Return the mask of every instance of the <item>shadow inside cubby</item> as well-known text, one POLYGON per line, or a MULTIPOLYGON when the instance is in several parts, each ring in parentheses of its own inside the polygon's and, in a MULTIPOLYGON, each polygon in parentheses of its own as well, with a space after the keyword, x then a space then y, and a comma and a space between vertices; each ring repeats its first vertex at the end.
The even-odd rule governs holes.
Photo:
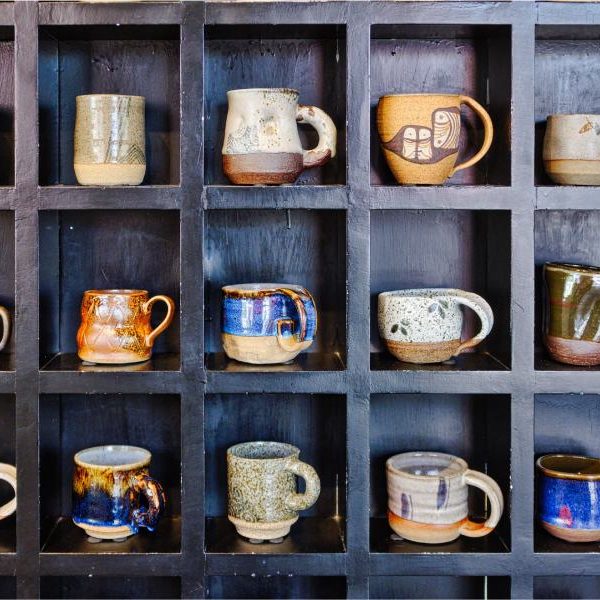
MULTIPOLYGON (((430 210, 376 210, 371 212, 370 254, 371 260, 371 370, 422 371, 506 370, 511 366, 511 224, 510 211, 430 210), (429 287, 457 288, 478 293, 490 304, 494 314, 494 325, 490 334, 474 351, 465 353, 445 363, 420 365, 400 362, 389 353, 380 337, 378 325, 378 294, 385 291, 429 287)), ((464 309, 463 341, 473 336, 480 330, 480 321, 470 309, 464 309)))
MULTIPOLYGON (((206 550, 210 553, 255 554, 329 553, 345 552, 346 454, 346 404, 343 396, 295 394, 226 394, 205 396, 205 507, 207 519, 206 538, 206 550), (264 543, 258 545, 241 538, 227 518, 227 477, 226 450, 237 443, 261 440, 290 443, 300 449, 300 460, 314 467, 321 481, 320 497, 312 507, 299 513, 299 521, 292 526, 290 533, 281 544, 264 543)), ((304 490, 304 482, 298 477, 300 491, 304 490)))
MULTIPOLYGON (((10 329, 9 336, 6 346, 0 353, 0 371, 14 371, 15 365, 15 262, 15 217, 13 211, 0 211, 0 254, 2 261, 0 268, 0 305, 8 309, 10 329)), ((0 337, 4 332, 0 323, 0 337)), ((2 51, 0 42, 0 56, 2 51)))
POLYGON ((14 125, 15 87, 15 57, 14 28, 9 26, 0 26, 0 80, 2 84, 0 88, 0 163, 2 167, 0 171, 0 186, 15 186, 15 129, 14 125))
POLYGON ((146 100, 145 120, 146 130, 146 172, 143 185, 179 184, 180 148, 180 34, 178 26, 81 26, 61 25, 40 27, 38 76, 39 90, 40 149, 40 185, 77 184, 73 168, 73 136, 75 121, 75 99, 78 94, 119 94, 144 96, 146 100))
POLYGON ((345 577, 325 576, 282 576, 243 576, 208 576, 206 583, 206 597, 213 599, 236 599, 243 598, 266 599, 337 599, 346 597, 346 584, 345 577))
POLYGON ((313 210, 213 210, 206 212, 204 257, 205 273, 205 341, 206 365, 209 370, 238 372, 261 371, 307 371, 340 370, 345 368, 346 352, 346 225, 345 211, 313 210), (232 284, 268 282, 297 284, 306 288, 315 298, 318 316, 318 327, 314 343, 293 361, 282 365, 246 365, 227 358, 223 353, 221 341, 221 287, 232 284))
MULTIPOLYGON (((256 88, 294 88, 300 92, 299 102, 304 105, 314 105, 325 111, 333 120, 338 130, 337 155, 324 166, 305 170, 296 183, 317 185, 344 184, 346 180, 346 143, 345 134, 346 112, 346 38, 345 25, 264 25, 207 25, 204 30, 206 35, 204 68, 205 96, 205 184, 229 185, 229 181, 223 174, 221 153, 227 113, 227 91, 235 89, 256 88)), ((314 129, 306 125, 300 125, 300 136, 304 149, 317 146, 318 137, 314 129)))
MULTIPOLYGON (((15 466, 16 452, 16 431, 15 396, 3 393, 0 397, 0 462, 15 466)), ((0 553, 16 553, 16 513, 0 520, 0 553)), ((15 497, 15 493, 11 485, 0 479, 0 506, 4 505, 15 497)), ((9 596, 2 596, 0 588, 0 598, 9 596)))
MULTIPOLYGON (((563 453, 595 457, 599 457, 598 442, 600 434, 600 395, 564 394, 538 394, 535 398, 535 459, 546 454, 563 453)), ((535 553, 600 553, 600 543, 571 543, 554 537, 538 525, 535 530, 534 543, 535 553)), ((536 467, 536 483, 538 475, 536 467)))
POLYGON ((17 597, 16 592, 16 577, 4 576, 0 576, 0 599, 12 600, 17 597))
POLYGON ((40 599, 90 599, 99 598, 116 600, 126 598, 149 599, 172 599, 181 597, 181 585, 179 577, 151 576, 139 577, 95 576, 43 576, 40 581, 40 599))
POLYGON ((175 395, 136 395, 132 394, 90 395, 65 394, 61 395, 41 395, 40 400, 40 480, 41 552, 48 553, 91 554, 96 553, 140 554, 175 553, 180 552, 181 526, 181 420, 180 397, 175 395), (73 458, 78 451, 91 447, 112 444, 140 446, 152 452, 152 460, 149 469, 150 475, 163 485, 167 499, 165 513, 154 533, 142 528, 139 533, 122 542, 88 543, 86 533, 71 522, 73 458))
POLYGON ((564 600, 574 600, 578 599, 595 600, 600 599, 600 576, 578 575, 567 576, 563 575, 549 576, 542 576, 534 577, 533 598, 543 600, 553 598, 564 600))
MULTIPOLYGON (((370 507, 371 526, 370 547, 372 553, 422 554, 427 553, 487 553, 510 552, 510 475, 511 431, 510 396, 500 395, 431 394, 377 394, 370 397, 370 488, 371 492, 370 507), (504 513, 495 531, 485 537, 473 538, 462 536, 450 543, 433 545, 391 539, 392 532, 387 523, 386 459, 396 454, 413 451, 431 451, 447 453, 463 458, 471 469, 486 473, 498 483, 504 496, 504 513)), ((481 491, 469 488, 469 517, 486 517, 489 505, 481 491)))
POLYGON ((545 293, 543 277, 543 265, 547 262, 554 262, 589 265, 600 267, 600 246, 597 242, 600 225, 600 211, 594 210, 536 210, 535 215, 535 337, 536 354, 534 367, 538 370, 565 371, 581 371, 600 370, 600 366, 584 367, 565 364, 554 361, 546 351, 543 340, 543 330, 545 303, 545 293))
MULTIPOLYGON (((371 116, 371 185, 396 185, 395 180, 386 163, 380 144, 376 121, 376 109, 379 98, 387 94, 410 94, 433 93, 468 95, 483 105, 491 117, 494 127, 494 139, 487 156, 473 167, 459 172, 446 182, 453 185, 495 185, 508 186, 511 182, 511 27, 506 25, 424 25, 412 24, 375 24, 371 29, 370 82, 371 116)), ((483 143, 483 128, 480 120, 471 109, 463 107, 458 163, 465 161, 476 153, 483 143)))
MULTIPOLYGON (((180 244, 178 211, 137 211, 129 210, 103 211, 88 210, 84 211, 44 211, 40 213, 40 366, 45 370, 74 371, 149 371, 179 370, 179 334, 180 244), (83 292, 92 289, 148 289, 150 296, 164 294, 172 298, 176 305, 175 316, 169 328, 157 338, 153 348, 154 358, 144 363, 121 365, 84 365, 77 357, 76 333, 81 321, 80 310, 83 292)), ((152 324, 155 328, 166 316, 166 306, 160 301, 152 307, 152 324)))
POLYGON ((543 142, 546 129, 546 118, 552 114, 600 114, 600 25, 576 25, 536 25, 535 61, 535 184, 541 186, 551 186, 555 185, 546 173, 543 163, 543 142))
POLYGON ((409 598, 414 600, 419 599, 479 599, 483 598, 496 599, 510 598, 510 577, 494 576, 429 576, 379 576, 371 577, 369 581, 369 598, 388 599, 409 598))

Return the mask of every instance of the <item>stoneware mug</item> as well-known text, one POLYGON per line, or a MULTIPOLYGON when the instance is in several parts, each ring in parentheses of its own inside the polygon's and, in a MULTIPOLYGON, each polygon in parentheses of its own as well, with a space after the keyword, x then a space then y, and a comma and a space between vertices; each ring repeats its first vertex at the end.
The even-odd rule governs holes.
POLYGON ((557 114, 548 116, 543 145, 543 158, 545 170, 554 183, 567 185, 600 185, 600 115, 584 114, 557 114))
POLYGON ((120 541, 138 532, 140 527, 146 528, 152 531, 156 526, 165 507, 165 495, 161 484, 149 476, 151 453, 147 450, 139 447, 122 445, 109 445, 89 448, 78 452, 74 458, 72 518, 75 524, 85 530, 91 541, 107 540, 120 541))
POLYGON ((222 308, 222 341, 224 350, 228 357, 242 362, 254 364, 272 364, 288 362, 312 344, 317 328, 317 312, 314 299, 306 289, 300 286, 281 283, 283 284, 251 284, 229 285, 222 288, 223 295, 222 308))
POLYGON ((482 159, 489 150, 493 136, 493 126, 490 116, 480 104, 468 96, 448 94, 390 94, 380 98, 377 110, 377 124, 382 147, 387 163, 399 184, 440 184, 459 171, 472 166, 482 159), (484 128, 484 140, 481 148, 471 159, 457 165, 461 125, 460 104, 467 104, 481 118, 484 128))
POLYGON ((462 535, 469 537, 482 537, 492 532, 500 520, 503 510, 503 495, 497 483, 488 476, 480 472, 471 470, 463 459, 451 455, 433 452, 410 452, 393 456, 386 461, 388 501, 388 521, 392 530, 402 538, 416 542, 433 544, 450 542, 462 535), (473 486, 482 490, 489 500, 490 512, 488 519, 482 524, 468 519, 468 486, 473 486))
POLYGON ((309 465, 299 460, 300 450, 290 444, 266 441, 255 441, 236 445, 227 449, 228 509, 228 517, 240 535, 255 544, 267 540, 278 544, 289 532, 291 527, 298 519, 298 512, 310 508, 317 500, 320 493, 320 480, 315 470, 309 465), (306 486, 305 492, 301 494, 296 491, 296 476, 304 478, 306 486))
POLYGON ((390 353, 399 360, 411 363, 436 363, 445 361, 477 345, 487 337, 493 326, 494 319, 492 310, 488 303, 477 294, 457 289, 432 288, 390 291, 381 293, 378 298, 378 319, 380 335, 390 353), (475 336, 465 341, 461 340, 463 317, 461 306, 467 306, 475 312, 481 321, 481 329, 475 336))
POLYGON ((335 156, 337 132, 332 119, 318 107, 298 105, 299 92, 292 89, 280 88, 235 89, 227 92, 228 108, 222 153, 224 173, 233 184, 292 184, 304 169, 323 165, 335 156), (296 122, 306 123, 315 128, 320 137, 316 148, 308 150, 302 148, 296 122))
POLYGON ((545 287, 544 337, 545 346, 554 360, 567 364, 589 366, 600 364, 600 268, 573 264, 546 263, 543 270, 545 287))
POLYGON ((144 290, 110 289, 112 290, 89 290, 84 293, 81 308, 81 323, 77 333, 78 356, 84 361, 91 363, 106 364, 116 364, 137 363, 150 359, 154 342, 159 335, 169 327, 175 312, 175 305, 172 299, 164 295, 157 295, 150 298, 148 292, 144 290), (152 306, 160 300, 167 305, 167 313, 164 319, 156 328, 152 329, 151 322, 152 306))
POLYGON ((570 542, 600 542, 600 459, 573 455, 552 454, 540 457, 536 463, 538 474, 538 517, 544 529, 554 536, 570 542))
POLYGON ((16 468, 10 464, 0 463, 0 480, 6 481, 13 489, 15 496, 9 501, 0 507, 0 520, 1 520, 11 515, 16 511, 17 503, 17 475, 16 468))
POLYGON ((76 115, 74 139, 74 168, 77 181, 82 185, 114 186, 119 185, 137 185, 142 182, 146 169, 145 146, 145 99, 141 96, 113 95, 107 93, 76 96, 76 115))

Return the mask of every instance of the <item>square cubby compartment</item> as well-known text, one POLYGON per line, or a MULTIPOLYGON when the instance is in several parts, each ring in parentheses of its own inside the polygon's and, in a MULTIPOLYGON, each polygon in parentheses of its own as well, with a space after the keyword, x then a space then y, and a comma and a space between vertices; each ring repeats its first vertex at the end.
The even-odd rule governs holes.
MULTIPOLYGON (((0 211, 0 255, 2 259, 0 266, 0 306, 6 308, 9 323, 8 338, 4 347, 0 352, 0 371, 14 371, 15 347, 15 247, 15 222, 14 211, 0 211)), ((0 340, 5 334, 4 324, 0 322, 0 340)))
MULTIPOLYGON (((473 167, 458 172, 446 182, 455 185, 493 185, 508 186, 511 182, 511 151, 510 142, 511 118, 511 26, 473 25, 424 25, 412 24, 375 24, 371 29, 370 83, 371 115, 371 185, 396 185, 381 149, 376 120, 376 110, 379 98, 387 94, 417 94, 434 93, 467 95, 479 102, 490 115, 494 128, 494 138, 488 154, 473 167)), ((458 163, 465 161, 476 153, 483 143, 483 125, 473 111, 463 106, 461 113, 461 128, 458 163)))
POLYGON ((346 597, 346 583, 344 577, 324 576, 253 576, 211 576, 206 579, 206 597, 212 599, 235 599, 244 598, 267 599, 338 599, 346 597))
MULTIPOLYGON (((548 454, 571 454, 593 457, 598 457, 598 440, 600 433, 600 395, 564 394, 538 394, 535 398, 535 458, 548 454)), ((537 522, 537 485, 536 488, 536 516, 535 551, 542 553, 600 553, 600 543, 570 543, 554 537, 544 530, 537 522)), ((567 597, 589 597, 585 596, 564 596, 567 597)), ((536 481, 538 476, 536 468, 536 481)))
POLYGON ((315 371, 344 369, 346 357, 346 217, 345 211, 309 210, 216 210, 206 212, 204 252, 206 308, 205 346, 207 368, 211 370, 246 371, 315 371), (250 365, 227 359, 221 341, 221 306, 223 286, 243 283, 278 283, 297 284, 307 289, 315 299, 318 321, 317 331, 313 344, 290 363, 283 365, 250 365))
POLYGON ((600 576, 593 576, 577 575, 567 576, 561 575, 559 576, 548 576, 534 577, 533 598, 542 600, 552 598, 564 600, 574 600, 578 599, 595 600, 600 599, 600 576))
MULTIPOLYGON (((0 463, 14 466, 16 454, 16 432, 15 409, 15 396, 3 393, 0 397, 0 463)), ((16 553, 16 513, 0 520, 0 553, 16 553)), ((0 507, 4 506, 16 496, 13 488, 7 481, 0 479, 0 507)), ((12 597, 10 596, 1 596, 2 582, 0 578, 0 597, 12 597)))
MULTIPOLYGON (((204 84, 205 82, 205 145, 205 184, 229 185, 222 167, 222 151, 228 106, 226 93, 230 90, 252 88, 294 88, 300 93, 299 102, 304 105, 313 105, 325 111, 333 120, 338 132, 336 156, 323 166, 305 170, 297 179, 298 184, 320 185, 344 184, 346 180, 346 143, 345 134, 346 112, 346 26, 324 25, 211 25, 206 27, 204 84)), ((307 125, 300 125, 300 138, 304 148, 316 147, 317 132, 307 125)))
POLYGON ((44 553, 88 554, 93 553, 137 553, 141 554, 176 553, 180 551, 181 509, 181 440, 180 397, 176 395, 95 394, 91 395, 64 394, 60 395, 42 395, 39 402, 40 418, 40 441, 39 452, 40 474, 41 548, 44 553), (107 541, 92 544, 84 531, 71 521, 74 457, 80 450, 105 445, 124 445, 144 448, 152 454, 149 470, 150 476, 161 483, 167 498, 165 511, 153 533, 141 527, 138 533, 121 542, 107 541))
MULTIPOLYGON (((535 145, 536 150, 535 179, 536 185, 544 186, 555 185, 546 173, 543 162, 543 145, 547 117, 552 114, 594 114, 599 112, 600 100, 600 26, 582 25, 557 26, 553 25, 537 25, 536 30, 535 61, 535 145)), ((591 126, 589 135, 596 135, 591 126)))
MULTIPOLYGON (((85 211, 48 211, 40 213, 40 335, 41 367, 46 370, 94 371, 100 369, 138 371, 179 369, 179 298, 180 278, 179 211, 85 211), (84 291, 96 289, 128 289, 147 290, 150 296, 162 294, 171 297, 175 303, 175 315, 169 328, 156 339, 153 348, 153 358, 149 361, 124 365, 91 365, 78 359, 76 336, 81 320, 80 308, 84 291)), ((156 327, 166 316, 166 304, 157 301, 152 308, 152 326, 156 327)))
POLYGON ((0 88, 0 166, 0 186, 13 186, 15 181, 15 159, 14 155, 15 141, 14 115, 15 93, 14 89, 15 73, 14 46, 14 31, 13 27, 1 26, 0 31, 0 80, 2 84, 0 88))
POLYGON ((73 138, 75 122, 75 96, 89 94, 111 94, 140 95, 145 98, 146 172, 143 185, 177 185, 179 181, 180 155, 180 35, 178 26, 45 26, 40 28, 38 78, 39 88, 40 152, 40 185, 76 184, 73 162, 73 138))
MULTIPOLYGON (((511 328, 510 305, 511 241, 510 212, 504 211, 431 210, 379 210, 371 212, 371 370, 504 370, 510 367, 511 328), (388 351, 380 335, 378 324, 378 295, 384 291, 435 287, 446 288, 457 288, 479 294, 489 303, 494 314, 494 325, 488 337, 471 352, 464 353, 445 363, 420 365, 397 361, 388 351)), ((481 324, 474 312, 465 308, 462 339, 467 340, 479 331, 481 324)), ((410 321, 398 325, 411 327, 410 321)))
MULTIPOLYGON (((346 455, 346 404, 344 396, 293 394, 229 394, 205 396, 205 503, 207 520, 206 549, 208 553, 263 554, 320 553, 337 553, 345 551, 346 455), (251 441, 271 441, 292 444, 300 450, 300 460, 312 466, 320 477, 321 491, 318 499, 313 506, 299 513, 299 520, 291 526, 291 530, 281 543, 254 544, 239 536, 227 517, 227 449, 239 443, 251 441)), ((298 477, 298 492, 304 491, 304 481, 298 477)))
POLYGON ((495 599, 510 598, 510 577, 492 576, 494 577, 480 576, 376 576, 369 579, 369 597, 376 599, 398 599, 402 598, 419 599, 480 599, 484 598, 495 599))
MULTIPOLYGON (((503 395, 429 394, 378 394, 371 396, 370 411, 370 439, 371 499, 370 503, 371 531, 370 547, 372 553, 398 553, 402 554, 435 553, 491 553, 508 552, 510 547, 510 438, 511 432, 510 397, 503 395), (462 536, 450 543, 432 545, 413 542, 396 537, 387 522, 388 500, 386 485, 386 459, 397 454, 416 451, 439 452, 458 456, 466 461, 470 469, 485 473, 499 484, 504 498, 504 512, 496 529, 486 537, 473 538, 462 536)), ((482 522, 489 514, 489 502, 482 492, 471 487, 469 491, 469 518, 482 522)))
MULTIPOLYGON (((543 264, 549 262, 568 263, 600 267, 600 246, 598 242, 598 233, 600 226, 600 211, 592 210, 540 210, 535 212, 535 257, 536 295, 535 329, 536 351, 535 369, 556 371, 575 370, 586 371, 591 369, 598 370, 598 367, 587 367, 575 366, 558 362, 551 358, 544 346, 544 317, 546 292, 543 277, 543 264)), ((576 318, 580 326, 585 323, 589 323, 597 341, 598 337, 598 327, 594 325, 593 318, 583 317, 584 300, 581 301, 582 316, 576 318)), ((581 334, 573 330, 573 335, 576 340, 581 334)), ((590 333, 588 328, 582 335, 587 337, 590 333)))
POLYGON ((140 599, 162 599, 169 600, 181 597, 181 583, 179 577, 162 577, 158 576, 140 577, 123 577, 95 576, 45 576, 40 579, 40 599, 93 599, 97 598, 110 599, 136 598, 140 599))
POLYGON ((0 598, 10 600, 16 598, 16 578, 7 576, 0 576, 0 598))

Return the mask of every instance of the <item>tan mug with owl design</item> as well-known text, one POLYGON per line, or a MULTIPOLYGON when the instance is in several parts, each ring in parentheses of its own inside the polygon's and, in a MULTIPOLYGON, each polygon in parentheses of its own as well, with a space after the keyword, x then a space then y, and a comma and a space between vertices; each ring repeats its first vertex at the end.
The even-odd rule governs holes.
POLYGON ((377 110, 377 125, 385 158, 396 180, 401 184, 441 184, 458 171, 472 166, 484 157, 490 147, 493 136, 493 126, 490 116, 480 104, 468 96, 448 94, 390 94, 380 98, 377 110), (484 140, 481 148, 471 159, 457 165, 461 126, 460 107, 462 103, 470 106, 481 119, 484 127, 484 140))
POLYGON ((151 356, 154 341, 171 324, 175 311, 175 305, 172 299, 164 295, 149 297, 148 291, 142 290, 111 289, 113 290, 89 290, 84 293, 81 308, 81 324, 77 333, 78 356, 84 361, 91 363, 108 364, 117 364, 136 363, 148 360, 151 356), (168 306, 165 318, 156 328, 152 329, 151 322, 152 306, 158 301, 162 301, 168 306))

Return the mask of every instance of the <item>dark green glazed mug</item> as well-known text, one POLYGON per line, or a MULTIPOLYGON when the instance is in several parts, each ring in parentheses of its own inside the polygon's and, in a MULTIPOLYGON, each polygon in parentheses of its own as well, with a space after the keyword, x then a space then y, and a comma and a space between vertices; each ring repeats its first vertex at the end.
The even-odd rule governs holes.
POLYGON ((600 268, 573 264, 547 263, 544 266, 544 276, 546 299, 544 321, 544 343, 551 357, 561 363, 586 366, 600 365, 600 268))

